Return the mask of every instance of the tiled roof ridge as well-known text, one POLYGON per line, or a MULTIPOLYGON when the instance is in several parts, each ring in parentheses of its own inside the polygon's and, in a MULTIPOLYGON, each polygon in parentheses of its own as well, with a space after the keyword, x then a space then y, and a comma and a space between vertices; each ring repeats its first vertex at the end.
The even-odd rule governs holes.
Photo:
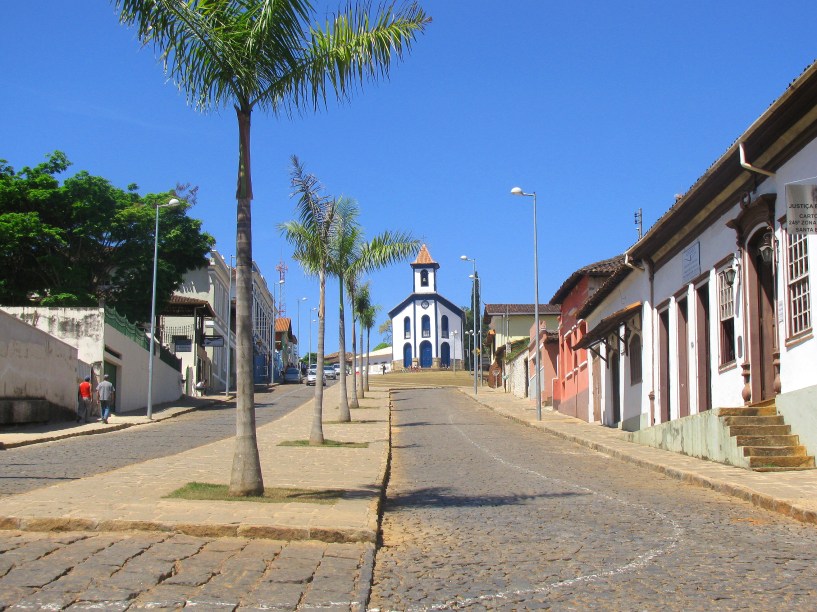
POLYGON ((421 247, 416 259, 413 263, 416 264, 426 265, 429 264, 436 264, 436 263, 431 256, 425 243, 421 247))

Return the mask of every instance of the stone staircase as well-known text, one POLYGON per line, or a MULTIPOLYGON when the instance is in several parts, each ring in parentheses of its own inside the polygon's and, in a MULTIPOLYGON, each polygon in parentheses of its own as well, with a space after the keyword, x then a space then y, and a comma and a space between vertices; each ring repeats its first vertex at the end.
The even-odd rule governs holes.
POLYGON ((799 436, 791 433, 791 427, 785 424, 782 416, 777 414, 776 406, 773 399, 758 404, 737 408, 720 408, 718 415, 725 424, 748 460, 748 467, 754 471, 765 472, 790 471, 815 469, 815 458, 806 454, 806 448, 799 443, 799 436))

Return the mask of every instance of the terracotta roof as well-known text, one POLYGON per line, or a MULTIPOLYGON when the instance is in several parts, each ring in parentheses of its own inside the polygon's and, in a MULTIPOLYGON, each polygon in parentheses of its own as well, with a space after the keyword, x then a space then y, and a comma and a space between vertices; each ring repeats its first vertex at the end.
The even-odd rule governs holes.
MULTIPOLYGON (((499 315, 505 315, 506 313, 510 315, 534 315, 534 303, 528 304, 484 304, 484 312, 486 316, 499 315)), ((560 305, 551 303, 539 303, 539 314, 560 314, 560 305)))
POLYGON ((574 272, 568 278, 556 292, 549 302, 553 303, 561 303, 567 295, 584 276, 609 276, 615 273, 618 269, 624 265, 624 254, 596 262, 583 267, 574 272))
POLYGON ((431 257, 426 245, 423 244, 418 254, 416 259, 412 264, 428 265, 432 265, 437 263, 431 257))
POLYGON ((175 294, 173 294, 165 305, 161 309, 160 314, 166 316, 194 316, 195 313, 208 318, 214 318, 216 315, 212 307, 206 300, 175 294))
POLYGON ((580 319, 586 318, 589 313, 605 299, 622 280, 632 272, 632 268, 621 264, 619 269, 610 276, 585 302, 579 310, 576 316, 580 319))

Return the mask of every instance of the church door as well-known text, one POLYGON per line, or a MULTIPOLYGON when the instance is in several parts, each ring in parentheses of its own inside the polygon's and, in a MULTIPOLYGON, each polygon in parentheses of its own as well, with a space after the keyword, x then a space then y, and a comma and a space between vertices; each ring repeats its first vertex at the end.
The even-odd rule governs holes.
POLYGON ((412 367, 412 348, 410 343, 405 343, 403 351, 403 367, 408 369, 412 367))
POLYGON ((432 365, 432 344, 428 341, 423 341, 420 346, 420 367, 425 368, 430 368, 432 365))
POLYGON ((450 362, 450 347, 449 343, 443 343, 441 347, 441 363, 442 367, 450 367, 451 363, 450 362))

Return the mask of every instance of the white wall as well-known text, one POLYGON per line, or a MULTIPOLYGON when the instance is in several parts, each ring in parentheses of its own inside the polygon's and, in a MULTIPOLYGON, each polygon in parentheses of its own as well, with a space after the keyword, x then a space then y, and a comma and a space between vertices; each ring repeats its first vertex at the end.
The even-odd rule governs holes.
POLYGON ((41 398, 73 412, 77 406, 77 349, 62 341, 0 310, 0 398, 41 398))

